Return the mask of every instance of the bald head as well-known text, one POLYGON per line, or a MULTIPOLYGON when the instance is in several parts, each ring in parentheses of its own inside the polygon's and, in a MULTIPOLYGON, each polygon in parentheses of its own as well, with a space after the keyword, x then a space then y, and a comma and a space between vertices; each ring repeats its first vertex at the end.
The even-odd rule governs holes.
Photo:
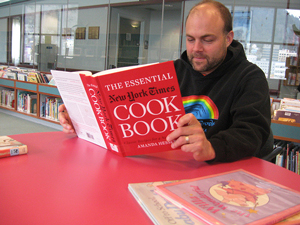
POLYGON ((232 17, 230 12, 226 6, 219 2, 212 0, 203 0, 192 8, 189 13, 186 20, 187 21, 191 14, 192 15, 193 15, 201 13, 206 13, 206 15, 211 17, 214 18, 218 18, 218 17, 223 21, 224 25, 224 32, 227 33, 231 31, 232 31, 232 17))

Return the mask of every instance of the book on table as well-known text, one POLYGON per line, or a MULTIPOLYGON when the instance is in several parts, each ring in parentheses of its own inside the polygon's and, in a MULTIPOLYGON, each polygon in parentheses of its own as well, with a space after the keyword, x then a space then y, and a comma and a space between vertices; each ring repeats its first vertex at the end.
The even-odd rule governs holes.
POLYGON ((192 179, 156 186, 155 192, 179 208, 187 212, 196 217, 201 221, 207 224, 229 225, 230 224, 240 225, 245 224, 257 225, 266 224, 273 224, 300 213, 300 193, 284 186, 244 170, 236 170, 223 173, 192 179))
POLYGON ((131 193, 135 199, 139 204, 154 224, 159 225, 169 224, 186 225, 190 224, 193 225, 206 225, 202 222, 197 219, 197 218, 178 207, 173 204, 162 197, 155 192, 155 188, 156 186, 174 182, 178 181, 158 181, 156 182, 134 183, 128 184, 128 188, 131 193))
POLYGON ((51 71, 57 87, 70 117, 78 137, 89 141, 112 151, 123 156, 137 155, 171 150, 170 143, 166 141, 166 136, 177 128, 178 119, 185 114, 178 82, 173 61, 168 62, 148 64, 130 67, 117 68, 103 71, 95 74, 86 71, 76 72, 69 72, 53 70, 51 71))
POLYGON ((6 157, 19 155, 28 153, 28 149, 27 145, 20 142, 8 136, 0 136, 0 158, 6 157))
MULTIPOLYGON (((128 184, 128 188, 130 192, 141 207, 147 215, 155 225, 173 224, 184 225, 190 224, 197 225, 204 225, 208 223, 206 223, 190 213, 183 209, 175 205, 155 192, 156 186, 181 181, 179 180, 172 181, 161 181, 153 182, 131 183, 128 184)), ((300 225, 300 212, 279 222, 273 225, 300 225)))

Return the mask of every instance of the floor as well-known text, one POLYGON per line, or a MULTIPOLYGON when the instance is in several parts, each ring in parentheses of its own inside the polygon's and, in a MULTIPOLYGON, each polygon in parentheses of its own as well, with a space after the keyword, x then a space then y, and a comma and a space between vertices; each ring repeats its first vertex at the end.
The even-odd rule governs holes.
POLYGON ((58 131, 62 130, 61 126, 58 124, 53 123, 42 120, 28 116, 18 113, 3 109, 0 109, 0 136, 18 134, 28 133, 45 132, 58 131))

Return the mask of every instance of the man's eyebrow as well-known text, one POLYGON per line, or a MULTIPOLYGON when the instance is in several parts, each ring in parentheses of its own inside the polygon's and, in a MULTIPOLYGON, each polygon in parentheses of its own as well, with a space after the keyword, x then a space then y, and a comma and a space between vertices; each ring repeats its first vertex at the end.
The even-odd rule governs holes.
MULTIPOLYGON (((202 38, 215 37, 217 36, 213 34, 206 34, 202 36, 199 37, 202 38)), ((195 38, 193 35, 186 34, 186 37, 195 38)))
POLYGON ((216 37, 216 35, 212 34, 204 34, 206 35, 201 36, 201 38, 212 37, 216 37))

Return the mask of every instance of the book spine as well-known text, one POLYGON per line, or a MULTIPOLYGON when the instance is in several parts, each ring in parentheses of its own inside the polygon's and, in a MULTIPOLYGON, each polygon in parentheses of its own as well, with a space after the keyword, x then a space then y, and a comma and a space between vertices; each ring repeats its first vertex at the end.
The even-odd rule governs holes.
POLYGON ((112 121, 109 115, 108 109, 105 104, 104 100, 103 95, 98 85, 97 81, 94 77, 81 74, 80 75, 81 79, 85 89, 96 118, 101 131, 103 136, 108 150, 110 150, 120 155, 124 156, 120 143, 117 138, 117 136, 113 128, 112 121))
POLYGON ((6 157, 20 155, 29 153, 28 152, 28 150, 27 145, 21 145, 23 146, 18 146, 8 147, 4 149, 0 149, 0 158, 2 158, 6 157))

